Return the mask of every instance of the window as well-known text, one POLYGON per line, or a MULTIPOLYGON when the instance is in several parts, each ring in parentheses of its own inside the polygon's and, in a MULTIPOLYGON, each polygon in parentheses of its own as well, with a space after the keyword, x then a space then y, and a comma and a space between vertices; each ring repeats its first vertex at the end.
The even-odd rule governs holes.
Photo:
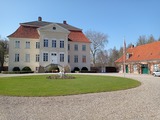
POLYGON ((15 48, 20 48, 20 41, 15 41, 15 48))
POLYGON ((60 54, 60 62, 64 62, 64 54, 60 54))
POLYGON ((133 65, 133 71, 136 72, 137 70, 137 65, 133 65))
POLYGON ((82 62, 85 63, 86 63, 86 56, 84 54, 82 57, 82 62))
POLYGON ((60 41, 60 48, 64 48, 64 41, 60 41))
POLYGON ((77 63, 78 63, 78 55, 75 55, 74 58, 74 62, 77 63))
POLYGON ((52 40, 52 47, 55 48, 56 48, 56 40, 52 40))
POLYGON ((82 51, 86 51, 86 45, 82 45, 82 51))
POLYGON ((68 44, 68 50, 70 50, 70 44, 68 44))
POLYGON ((30 42, 28 40, 26 43, 26 48, 30 48, 30 42))
POLYGON ((154 64, 154 71, 159 71, 159 65, 158 64, 154 64))
POLYGON ((40 42, 36 42, 36 49, 39 49, 40 47, 40 42))
POLYGON ((26 54, 25 56, 25 60, 26 62, 30 62, 30 54, 26 54))
POLYGON ((46 39, 44 39, 44 47, 48 47, 48 40, 46 39))
POLYGON ((78 45, 76 43, 74 46, 74 50, 77 51, 78 51, 78 45))
POLYGON ((43 61, 47 62, 48 60, 48 53, 43 53, 43 61))
POLYGON ((70 55, 68 55, 68 63, 70 63, 70 55))
POLYGON ((19 54, 15 54, 15 62, 19 62, 19 54))
POLYGON ((39 54, 36 54, 36 62, 39 62, 39 58, 40 58, 39 54))

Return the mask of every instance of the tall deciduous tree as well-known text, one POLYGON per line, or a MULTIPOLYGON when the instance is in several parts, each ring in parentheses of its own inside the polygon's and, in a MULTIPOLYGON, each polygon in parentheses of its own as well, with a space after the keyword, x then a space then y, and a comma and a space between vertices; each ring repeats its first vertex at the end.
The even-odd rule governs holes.
POLYGON ((99 51, 103 49, 108 42, 108 36, 106 34, 99 32, 90 30, 85 33, 85 34, 88 39, 92 42, 90 47, 92 58, 93 65, 97 64, 96 63, 96 56, 99 51))
POLYGON ((109 58, 107 50, 103 50, 102 52, 102 50, 98 52, 97 55, 96 59, 98 66, 106 66, 108 64, 108 60, 109 58))
POLYGON ((8 54, 8 41, 6 40, 0 40, 0 69, 1 67, 0 71, 4 70, 3 69, 3 66, 6 59, 6 55, 8 54))

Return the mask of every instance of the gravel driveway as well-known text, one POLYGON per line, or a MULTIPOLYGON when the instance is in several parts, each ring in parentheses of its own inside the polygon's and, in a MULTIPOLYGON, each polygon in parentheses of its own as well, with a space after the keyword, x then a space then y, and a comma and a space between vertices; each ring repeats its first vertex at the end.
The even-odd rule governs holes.
MULTIPOLYGON (((112 92, 96 93, 92 94, 74 95, 70 96, 50 97, 14 97, 0 96, 0 120, 160 120, 160 77, 154 77, 150 75, 140 75, 126 74, 126 77, 133 78, 142 82, 142 85, 139 87, 127 90, 118 91, 112 92)), ((100 75, 104 75, 123 76, 123 74, 98 74, 100 75)))

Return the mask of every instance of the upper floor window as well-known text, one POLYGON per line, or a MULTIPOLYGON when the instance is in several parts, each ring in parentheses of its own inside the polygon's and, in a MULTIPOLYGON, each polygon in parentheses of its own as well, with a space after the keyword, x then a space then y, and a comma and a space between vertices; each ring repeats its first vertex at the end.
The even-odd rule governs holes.
POLYGON ((15 54, 15 62, 19 62, 19 54, 15 54))
POLYGON ((82 45, 82 51, 86 51, 86 45, 82 45))
POLYGON ((43 53, 43 61, 47 62, 48 60, 48 53, 43 53))
POLYGON ((74 46, 74 50, 77 51, 78 51, 78 44, 75 44, 74 46))
POLYGON ((60 48, 64 48, 64 41, 60 41, 60 48))
POLYGON ((46 39, 44 39, 44 47, 48 47, 48 40, 46 39))
POLYGON ((60 54, 60 62, 64 62, 64 54, 60 54))
POLYGON ((26 62, 30 62, 30 54, 26 54, 25 56, 25 60, 26 62))
POLYGON ((56 48, 56 40, 52 40, 52 47, 55 48, 56 48))
POLYGON ((26 41, 26 48, 30 48, 30 42, 28 41, 26 41))
POLYGON ((20 48, 20 41, 15 41, 15 48, 20 48))
POLYGON ((39 54, 36 54, 36 62, 39 62, 39 58, 40 58, 39 54))
POLYGON ((75 55, 74 58, 74 62, 77 63, 78 63, 78 55, 75 55))
POLYGON ((40 42, 36 42, 36 49, 39 49, 40 47, 40 42))
POLYGON ((68 44, 68 50, 70 50, 70 44, 68 44))

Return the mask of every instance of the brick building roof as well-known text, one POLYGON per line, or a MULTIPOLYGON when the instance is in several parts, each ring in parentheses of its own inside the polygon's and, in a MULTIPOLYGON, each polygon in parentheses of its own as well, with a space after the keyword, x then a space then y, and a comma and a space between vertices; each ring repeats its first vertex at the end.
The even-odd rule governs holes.
MULTIPOLYGON (((15 32, 8 36, 8 37, 21 38, 29 38, 38 39, 39 37, 39 35, 37 29, 38 28, 51 24, 54 24, 51 22, 47 22, 39 20, 37 21, 28 22, 24 23, 20 23, 20 26, 15 32)), ((62 27, 70 31, 70 33, 68 37, 70 41, 77 42, 86 42, 90 43, 90 42, 87 37, 83 34, 82 29, 80 29, 76 27, 70 25, 66 23, 66 21, 63 22, 65 23, 55 23, 62 27)))
MULTIPOLYGON (((134 47, 127 49, 126 54, 128 54, 129 58, 124 61, 129 62, 138 62, 147 61, 160 60, 160 41, 158 41, 156 42, 150 43, 142 45, 135 47, 134 47)), ((118 63, 122 63, 124 58, 124 55, 122 56, 117 60, 114 62, 118 63)))

